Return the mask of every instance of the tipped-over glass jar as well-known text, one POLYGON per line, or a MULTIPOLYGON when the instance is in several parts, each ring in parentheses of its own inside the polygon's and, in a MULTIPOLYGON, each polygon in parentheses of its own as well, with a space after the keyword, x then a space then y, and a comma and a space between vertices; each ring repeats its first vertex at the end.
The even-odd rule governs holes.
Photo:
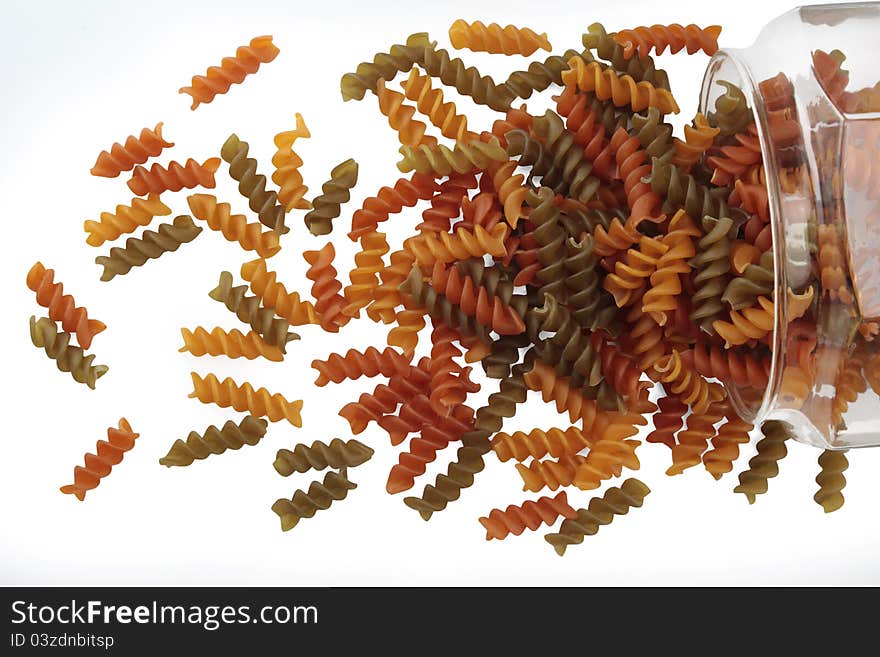
POLYGON ((721 50, 713 56, 702 85, 701 110, 713 116, 729 143, 725 160, 739 181, 735 191, 750 214, 744 229, 745 243, 735 245, 732 267, 748 268, 754 294, 771 288, 774 295, 753 297, 737 308, 738 298, 728 299, 735 311, 731 319, 740 331, 761 334, 762 322, 772 324, 768 345, 773 352, 767 390, 728 386, 733 403, 745 418, 784 420, 791 425, 798 440, 823 448, 838 449, 880 445, 880 166, 880 2, 803 7, 792 11, 767 24, 751 48, 721 50), (748 163, 742 140, 759 139, 764 163, 748 168, 748 163), (757 258, 764 250, 773 252, 772 262, 757 258))

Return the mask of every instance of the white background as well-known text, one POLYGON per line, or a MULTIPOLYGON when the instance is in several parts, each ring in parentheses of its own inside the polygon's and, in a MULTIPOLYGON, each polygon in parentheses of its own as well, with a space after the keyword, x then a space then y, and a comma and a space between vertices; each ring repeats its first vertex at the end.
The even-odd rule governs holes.
MULTIPOLYGON (((347 423, 335 413, 375 381, 315 388, 309 362, 332 351, 384 343, 384 330, 363 319, 334 336, 306 326, 283 364, 180 355, 180 327, 240 327, 224 308, 206 296, 223 268, 235 272, 249 256, 208 229, 194 243, 106 284, 93 258, 106 250, 85 245, 82 222, 131 199, 124 180, 95 178, 87 173, 99 151, 160 120, 177 146, 161 159, 212 156, 232 130, 249 142, 265 173, 271 173, 272 135, 293 126, 293 112, 303 113, 313 138, 299 143, 306 181, 316 191, 332 165, 351 156, 360 162, 360 181, 333 237, 344 277, 353 254, 343 227, 361 200, 396 179, 397 142, 370 94, 362 103, 340 101, 339 76, 414 31, 426 31, 448 49, 447 26, 458 17, 524 25, 548 32, 556 51, 579 46, 581 32, 595 20, 611 30, 658 22, 723 23, 722 45, 748 46, 763 24, 792 6, 786 1, 565 3, 561 2, 328 3, 268 2, 3 2, 0 18, 3 148, 0 170, 3 259, 3 474, 0 478, 0 584, 540 585, 880 583, 880 515, 877 510, 880 449, 852 453, 844 509, 827 517, 813 501, 816 449, 794 444, 769 492, 752 507, 733 491, 735 474, 716 482, 698 467, 672 479, 664 474, 670 454, 661 444, 642 446, 640 477, 653 489, 644 506, 558 558, 539 532, 487 543, 477 518, 491 509, 527 499, 513 466, 491 459, 474 488, 428 523, 383 489, 387 472, 398 456, 383 432, 372 430, 360 437, 377 449, 373 461, 349 473, 359 486, 346 501, 282 534, 270 505, 310 482, 310 474, 281 479, 271 466, 277 448, 349 435, 347 423), (156 463, 175 439, 238 415, 188 399, 191 370, 234 376, 305 401, 303 429, 277 422, 261 444, 169 470, 156 463), (42 312, 25 285, 25 273, 36 259, 56 269, 58 280, 110 328, 95 339, 92 351, 111 368, 94 393, 62 373, 28 342, 28 316, 42 312), (177 89, 255 35, 272 33, 282 54, 242 84, 193 113, 177 89), (83 504, 57 490, 72 477, 72 469, 123 414, 141 434, 136 446, 83 504)), ((324 245, 324 239, 310 237, 295 214, 282 252, 271 261, 289 287, 308 292, 301 251, 324 245)), ((682 110, 678 123, 694 114, 705 57, 663 56, 682 110)), ((547 405, 534 398, 504 428, 511 430, 567 424, 547 405)), ((495 76, 521 68, 525 60, 464 52, 462 56, 495 76)), ((223 167, 216 193, 240 212, 248 210, 223 167)), ((399 241, 419 221, 417 211, 390 221, 387 231, 399 241)), ((479 130, 495 117, 465 100, 460 105, 479 130)), ((184 192, 166 198, 176 215, 187 211, 184 192)), ((573 492, 572 505, 584 505, 593 493, 573 492)), ((434 466, 413 491, 433 480, 434 466)), ((452 448, 433 465, 444 468, 452 448)), ((541 111, 543 102, 529 101, 531 111, 541 111)), ((753 455, 750 446, 736 471, 753 455)))

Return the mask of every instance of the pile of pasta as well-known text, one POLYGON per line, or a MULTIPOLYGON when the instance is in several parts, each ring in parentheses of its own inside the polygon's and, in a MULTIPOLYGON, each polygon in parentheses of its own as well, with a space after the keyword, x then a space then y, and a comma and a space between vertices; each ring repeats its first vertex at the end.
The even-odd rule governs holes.
MULTIPOLYGON (((387 344, 330 354, 313 362, 319 387, 364 377, 381 382, 339 409, 355 437, 377 424, 400 451, 386 483, 391 495, 413 490, 434 460, 447 460, 447 470, 403 501, 427 520, 457 500, 492 459, 513 464, 528 492, 542 495, 480 517, 489 540, 557 524, 545 538, 560 553, 643 502, 649 488, 630 477, 579 507, 568 496, 597 489, 639 467, 640 439, 669 449, 671 476, 700 466, 717 479, 731 472, 754 427, 736 413, 723 383, 761 391, 768 386, 776 293, 766 174, 753 114, 742 91, 728 83, 708 115, 697 114, 679 138, 665 118, 679 109, 664 71, 656 67, 653 55, 715 53, 721 28, 676 25, 643 27, 611 33, 594 23, 577 48, 539 58, 499 83, 418 32, 341 77, 343 100, 374 98, 399 142, 401 178, 380 189, 350 214, 347 235, 359 248, 346 280, 339 275, 333 240, 304 253, 311 285, 307 295, 281 282, 272 267, 287 232, 334 233, 357 180, 358 164, 349 158, 334 167, 318 195, 309 196, 293 146, 310 132, 298 113, 293 129, 276 135, 271 183, 243 140, 232 134, 211 159, 142 166, 174 145, 163 138, 162 123, 101 153, 91 173, 112 178, 130 170, 133 201, 84 224, 90 246, 102 246, 172 213, 162 199, 165 192, 189 189, 188 212, 96 258, 107 281, 194 240, 206 226, 255 255, 235 276, 224 270, 210 296, 229 310, 248 330, 183 328, 184 352, 280 362, 297 326, 316 325, 333 334, 358 318, 387 326, 387 344), (557 408, 562 428, 501 431, 532 391, 557 408), (253 220, 208 192, 223 162, 248 203, 253 220), (476 126, 443 94, 443 85, 498 113, 492 125, 476 126), (553 108, 533 115, 523 101, 547 91, 553 108), (468 402, 484 386, 491 387, 487 402, 474 409, 468 402), (394 251, 387 240, 389 228, 407 236, 394 251)), ((160 464, 177 467, 261 441, 271 421, 301 425, 302 402, 233 379, 193 373, 193 398, 247 414, 176 441, 160 464)), ((371 458, 374 449, 356 440, 335 438, 279 450, 273 466, 281 476, 325 470, 323 478, 272 505, 285 531, 344 498, 356 487, 348 473, 371 458)), ((836 261, 819 253, 820 272, 808 286, 787 290, 791 321, 807 328, 792 332, 801 365, 786 374, 784 389, 794 396, 809 382, 816 340, 815 321, 807 321, 823 294, 846 306, 836 261)), ((525 28, 459 20, 448 31, 453 48, 524 57, 552 47, 547 36, 525 28)), ((229 90, 279 54, 270 37, 258 37, 180 91, 193 97, 193 110, 229 90)), ((59 364, 55 322, 83 338, 101 329, 51 291, 51 271, 36 268, 27 279, 51 317, 32 324, 32 335, 59 364)), ((880 394, 880 357, 871 345, 878 327, 866 324, 854 338, 835 404, 841 417, 848 403, 869 387, 880 394)), ((735 488, 752 502, 767 490, 792 434, 783 422, 766 422, 756 451, 735 488)), ((817 503, 830 512, 843 505, 845 454, 827 451, 819 459, 817 503)), ((73 376, 92 385, 101 373, 80 355, 73 376)), ((792 111, 781 102, 776 127, 783 131, 792 111)), ((124 419, 114 434, 124 433, 131 449, 131 429, 124 419)), ((826 234, 819 241, 840 248, 838 235, 826 234)), ((106 458, 89 484, 110 472, 106 458)), ((768 82, 784 96, 785 76, 768 82)), ((835 76, 843 59, 831 54, 835 76)))

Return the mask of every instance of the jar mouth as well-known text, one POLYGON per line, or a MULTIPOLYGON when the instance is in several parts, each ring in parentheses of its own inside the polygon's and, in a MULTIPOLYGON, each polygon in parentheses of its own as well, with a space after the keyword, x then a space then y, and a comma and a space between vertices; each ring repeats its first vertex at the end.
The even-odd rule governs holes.
MULTIPOLYGON (((768 385, 762 390, 739 385, 732 381, 723 381, 733 408, 743 419, 752 422, 767 415, 780 388, 782 368, 780 357, 783 333, 785 291, 787 287, 783 263, 785 258, 781 216, 781 197, 777 182, 772 175, 765 175, 768 198, 772 241, 774 285, 773 328, 770 337, 770 366, 768 376, 768 385)), ((705 114, 712 106, 713 94, 717 92, 719 81, 735 84, 744 94, 758 129, 758 136, 766 171, 776 171, 775 153, 767 137, 769 130, 764 104, 756 82, 738 49, 719 49, 711 58, 703 79, 700 96, 700 110, 705 114)))

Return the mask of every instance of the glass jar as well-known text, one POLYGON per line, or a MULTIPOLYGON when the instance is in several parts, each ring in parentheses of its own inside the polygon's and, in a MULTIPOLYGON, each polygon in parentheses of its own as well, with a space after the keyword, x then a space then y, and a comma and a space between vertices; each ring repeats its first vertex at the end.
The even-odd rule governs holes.
POLYGON ((732 146, 754 120, 753 135, 759 139, 764 165, 753 170, 741 193, 754 195, 745 231, 752 246, 743 247, 744 254, 773 250, 774 296, 762 309, 772 315, 774 329, 769 340, 772 356, 768 388, 759 391, 727 384, 732 401, 743 417, 757 421, 776 419, 790 423, 800 441, 830 450, 880 445, 880 219, 880 2, 801 7, 768 23, 751 48, 719 50, 709 63, 701 93, 701 111, 713 115, 732 146))

